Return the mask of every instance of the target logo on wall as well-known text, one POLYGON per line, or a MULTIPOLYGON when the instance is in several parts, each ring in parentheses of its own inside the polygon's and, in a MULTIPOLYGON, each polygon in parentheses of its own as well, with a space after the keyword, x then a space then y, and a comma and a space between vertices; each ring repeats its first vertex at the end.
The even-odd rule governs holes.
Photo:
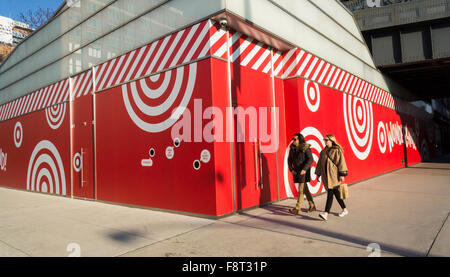
POLYGON ((83 166, 82 163, 82 157, 80 153, 76 153, 74 156, 73 161, 73 167, 76 172, 80 172, 81 171, 83 166))
POLYGON ((353 152, 358 159, 363 160, 367 158, 371 151, 374 131, 373 122, 374 121, 372 103, 363 99, 351 96, 344 93, 343 96, 343 103, 345 126, 348 140, 353 152))
POLYGON ((378 145, 380 150, 380 152, 384 154, 386 151, 388 143, 388 135, 386 131, 386 128, 383 122, 381 120, 378 125, 377 132, 378 141, 378 145))
POLYGON ((307 80, 305 80, 304 87, 304 96, 306 104, 308 108, 311 112, 317 112, 320 106, 320 92, 318 84, 314 82, 307 80))
POLYGON ((181 117, 190 101, 192 96, 197 75, 197 63, 192 64, 168 71, 121 86, 123 99, 127 112, 134 123, 141 129, 150 133, 157 133, 168 129, 181 117))
MULTIPOLYGON (((315 175, 315 171, 320 154, 320 153, 325 147, 323 140, 323 136, 320 131, 313 127, 307 127, 300 132, 305 138, 306 143, 311 145, 310 150, 311 148, 313 158, 313 162, 311 166, 311 182, 308 184, 311 194, 315 195, 326 191, 321 181, 319 183, 317 180, 317 176, 315 175)), ((293 183, 293 178, 288 174, 292 174, 289 171, 288 160, 289 152, 292 141, 287 148, 285 153, 284 172, 284 180, 286 192, 288 197, 294 197, 293 190, 298 192, 298 188, 293 183)))
POLYGON ((21 123, 19 122, 17 122, 14 128, 13 136, 14 140, 14 143, 17 148, 20 148, 22 144, 23 138, 23 128, 21 123))
POLYGON ((27 173, 27 190, 32 191, 48 193, 60 195, 66 195, 66 180, 64 168, 62 160, 58 150, 52 142, 45 140, 38 143, 34 149, 30 158, 27 173))
POLYGON ((57 105, 50 107, 45 110, 47 122, 51 129, 56 130, 60 127, 64 120, 66 112, 66 103, 62 103, 64 104, 57 105))

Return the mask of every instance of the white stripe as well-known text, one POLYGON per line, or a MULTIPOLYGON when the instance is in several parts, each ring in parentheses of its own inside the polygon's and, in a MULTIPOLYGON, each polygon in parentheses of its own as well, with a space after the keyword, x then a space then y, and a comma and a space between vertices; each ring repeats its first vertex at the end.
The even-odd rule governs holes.
POLYGON ((341 84, 343 80, 346 75, 346 72, 340 70, 340 72, 342 72, 341 76, 340 76, 338 81, 335 86, 332 87, 335 87, 337 89, 339 89, 340 85, 341 84))
POLYGON ((218 49, 214 55, 220 57, 224 54, 226 53, 227 49, 227 44, 229 41, 229 47, 231 48, 231 47, 241 36, 241 34, 237 32, 230 37, 232 38, 226 38, 228 41, 228 42, 226 42, 218 49))
POLYGON ((200 34, 189 52, 184 61, 184 63, 190 61, 192 61, 191 60, 193 56, 200 46, 206 35, 209 31, 209 25, 207 24, 205 24, 200 34))
POLYGON ((32 107, 34 100, 35 96, 36 98, 36 93, 32 93, 28 104, 26 108, 25 113, 29 113, 32 107))
POLYGON ((239 58, 246 49, 252 43, 253 39, 254 38, 247 38, 243 43, 239 45, 238 49, 233 53, 231 57, 231 61, 234 62, 239 58))
POLYGON ((270 54, 270 50, 266 49, 266 50, 263 54, 253 66, 252 69, 257 70, 258 70, 261 65, 266 59, 270 54))
POLYGON ((364 99, 366 99, 367 96, 370 89, 371 89, 371 86, 368 82, 366 86, 366 87, 361 97, 364 99))
POLYGON ((106 72, 102 78, 102 81, 99 86, 99 89, 103 89, 106 81, 107 80, 109 75, 110 75, 111 70, 112 70, 115 63, 117 59, 117 58, 111 61, 110 62, 108 68, 106 72))
POLYGON ((19 109, 19 114, 22 115, 24 113, 25 109, 28 104, 28 103, 30 96, 31 95, 26 95, 28 96, 24 96, 24 103, 23 101, 20 111, 19 109))
POLYGON ((348 92, 344 89, 348 86, 349 86, 352 76, 350 73, 347 73, 346 77, 340 87, 340 90, 343 91, 348 92))
POLYGON ((41 92, 40 93, 39 101, 37 103, 36 110, 37 110, 41 109, 43 101, 43 100, 48 92, 49 88, 50 87, 47 87, 41 92))
POLYGON ((305 73, 305 77, 309 79, 311 79, 310 76, 314 69, 316 65, 319 60, 317 57, 315 57, 307 72, 305 73))
POLYGON ((22 102, 19 109, 17 113, 18 115, 22 115, 23 113, 24 108, 27 102, 27 97, 29 96, 24 96, 26 97, 22 97, 22 102))
POLYGON ((43 89, 39 92, 39 97, 37 101, 36 102, 35 110, 39 110, 41 108, 43 99, 44 98, 46 93, 48 89, 48 87, 47 87, 43 89))
POLYGON ((383 106, 387 105, 386 104, 386 102, 385 102, 387 97, 386 93, 387 92, 383 90, 382 95, 382 96, 381 100, 380 100, 383 106))
POLYGON ((362 79, 358 79, 358 81, 357 85, 355 89, 355 95, 358 96, 359 96, 359 92, 363 83, 363 80, 362 79))
POLYGON ((365 99, 365 94, 366 96, 368 89, 369 91, 370 85, 370 84, 366 82, 365 87, 361 95, 362 96, 360 97, 365 99))
POLYGON ((322 59, 321 62, 320 62, 318 67, 315 72, 315 73, 312 77, 311 79, 315 81, 317 81, 316 79, 319 74, 320 73, 323 66, 325 62, 322 59))
POLYGON ((160 47, 156 55, 151 64, 146 73, 146 75, 151 74, 153 71, 153 69, 156 64, 160 58, 162 53, 164 50, 169 40, 170 40, 170 35, 163 40, 163 42, 160 47))
MULTIPOLYGON (((101 78, 104 71, 107 66, 107 62, 103 63, 103 64, 98 66, 96 71, 100 73, 96 76, 96 84, 99 84, 101 78)), ((98 91, 98 86, 97 89, 98 91)))
POLYGON ((254 58, 259 51, 263 45, 263 43, 259 42, 259 43, 255 45, 251 51, 245 58, 241 63, 242 66, 247 66, 250 61, 254 58))
MULTIPOLYGON (((116 66, 115 70, 113 72, 111 77, 106 86, 107 87, 111 87, 112 83, 114 80, 117 74, 119 69, 121 69, 121 66, 126 56, 126 54, 121 56, 117 65, 116 66)), ((84 83, 82 88, 81 88, 79 93, 81 93, 83 89, 85 84, 84 83)))
POLYGON ((20 109, 21 105, 21 104, 23 100, 24 99, 20 98, 16 100, 16 103, 15 108, 12 114, 12 117, 16 117, 17 114, 20 109))
POLYGON ((356 94, 355 88, 359 83, 360 79, 356 77, 355 77, 352 85, 349 92, 350 93, 354 95, 356 94))
MULTIPOLYGON (((146 50, 148 48, 148 44, 147 46, 140 48, 139 53, 135 60, 126 77, 124 81, 129 81, 131 78, 132 80, 132 75, 135 69, 141 60, 143 54, 146 50)), ((129 68, 127 67, 128 68, 124 68, 124 72, 129 68)), ((131 55, 130 57, 130 62, 131 60, 131 55)))
POLYGON ((350 74, 346 72, 346 75, 342 83, 340 84, 339 89, 339 90, 344 91, 345 88, 349 83, 350 78, 352 77, 351 74, 350 74))
POLYGON ((66 81, 66 86, 65 93, 62 100, 58 102, 61 102, 59 103, 66 101, 70 100, 71 87, 70 89, 71 83, 72 82, 69 78, 67 82, 66 81))
POLYGON ((367 100, 371 100, 372 97, 375 91, 375 87, 371 85, 371 91, 370 89, 369 93, 366 98, 367 100))
MULTIPOLYGON (((300 62, 303 57, 304 57, 305 53, 302 49, 295 57, 295 58, 290 65, 285 71, 285 73, 281 76, 284 78, 285 78, 289 77, 292 72, 295 68, 300 62)), ((285 61, 284 58, 282 64, 284 69, 286 66, 286 64, 290 58, 289 59, 285 61)), ((296 50, 295 48, 294 50, 296 50)), ((295 54, 295 51, 294 52, 295 54)))
MULTIPOLYGON (((210 39, 208 44, 206 45, 205 46, 200 55, 200 57, 206 56, 206 55, 210 49, 211 49, 213 45, 215 45, 218 40, 222 38, 225 33, 226 35, 226 32, 224 30, 220 29, 213 35, 212 35, 210 39)), ((211 30, 211 25, 210 28, 211 30)))
MULTIPOLYGON (((286 64, 292 56, 297 50, 297 48, 294 48, 290 50, 286 55, 278 66, 274 71, 274 74, 277 75, 279 74, 283 67, 285 67, 286 64)), ((295 60, 291 65, 294 68, 296 64, 295 60)), ((299 56, 298 54, 296 58, 299 56)), ((283 75, 285 75, 284 73, 283 75)))
POLYGON ((213 55, 213 56, 222 57, 223 54, 225 54, 227 48, 227 44, 225 42, 213 55))
POLYGON ((7 105, 3 119, 5 119, 6 120, 10 109, 12 104, 12 102, 8 103, 7 105))
POLYGON ((90 77, 91 78, 91 82, 89 82, 89 83, 85 90, 84 91, 83 97, 84 96, 90 93, 92 88, 92 78, 90 77))
POLYGON ((75 97, 78 92, 80 84, 81 86, 81 81, 80 81, 83 75, 79 75, 74 78, 74 82, 76 85, 73 89, 73 93, 74 99, 77 98, 75 97))
POLYGON ((162 70, 166 64, 168 60, 171 56, 174 50, 179 43, 181 39, 181 36, 184 34, 185 30, 181 30, 183 31, 178 32, 167 53, 166 53, 164 58, 157 70, 158 71, 162 70))
POLYGON ((47 106, 52 106, 52 102, 53 104, 58 97, 60 93, 63 86, 64 81, 60 81, 59 83, 58 81, 57 87, 56 87, 54 92, 51 97, 50 97, 48 101, 47 106))
POLYGON ((376 88, 374 95, 373 93, 372 101, 375 102, 376 102, 377 97, 378 98, 380 90, 379 88, 376 88))
POLYGON ((328 74, 327 78, 324 83, 325 85, 329 85, 331 79, 334 75, 336 71, 337 68, 335 66, 331 65, 330 66, 332 67, 329 74, 328 74))
POLYGON ((383 92, 385 92, 381 89, 380 88, 379 96, 377 100, 378 101, 376 102, 380 104, 382 100, 383 96, 383 92))
POLYGON ((360 97, 361 97, 364 91, 365 85, 366 87, 366 83, 363 79, 359 88, 357 96, 360 97))
POLYGON ((22 111, 25 101, 25 97, 21 97, 20 99, 18 108, 15 114, 16 114, 16 116, 20 115, 21 113, 21 109, 22 111))
POLYGON ((50 94, 49 96, 50 96, 47 101, 46 100, 45 106, 50 106, 51 103, 54 98, 58 96, 57 95, 59 91, 62 84, 62 82, 57 82, 59 83, 56 83, 53 90, 50 94))
POLYGON ((377 92, 373 100, 373 102, 377 103, 377 104, 379 103, 378 99, 379 100, 381 93, 381 91, 378 87, 377 92))
POLYGON ((13 113, 13 117, 16 117, 18 113, 19 109, 20 110, 22 102, 24 101, 22 100, 24 99, 20 98, 18 100, 17 99, 16 108, 13 113))
POLYGON ((352 75, 351 74, 347 84, 344 87, 344 91, 350 93, 350 87, 355 78, 356 77, 352 75))
MULTIPOLYGON (((117 82, 121 82, 122 79, 129 66, 129 65, 133 58, 137 50, 135 50, 130 53, 128 58, 126 62, 121 71, 117 80, 117 82)), ((137 75, 139 76, 144 66, 144 63, 141 67, 141 68, 137 75)), ((147 59, 150 57, 149 55, 147 59)), ((155 44, 156 46, 156 43, 155 44)))
POLYGON ((330 65, 329 63, 326 63, 325 69, 323 71, 318 81, 318 83, 325 84, 323 83, 322 82, 325 77, 327 72, 328 72, 330 65))
POLYGON ((302 63, 299 69, 296 73, 296 75, 301 76, 301 72, 302 73, 304 69, 307 65, 312 56, 310 53, 308 53, 306 58, 302 63))
MULTIPOLYGON (((78 92, 77 96, 75 97, 79 97, 85 94, 84 92, 85 92, 84 90, 86 86, 87 81, 90 79, 89 73, 91 73, 89 70, 86 74, 85 72, 86 77, 84 81, 83 80, 83 84, 78 92)), ((110 86, 109 84, 108 86, 110 86)))
POLYGON ((1 107, 0 105, 0 120, 3 120, 3 113, 6 105, 2 105, 1 107))
POLYGON ((3 119, 6 119, 10 108, 12 104, 12 102, 11 102, 7 104, 3 117, 3 119))
POLYGON ((63 101, 64 101, 63 97, 67 92, 66 93, 68 85, 69 82, 67 78, 64 82, 64 85, 61 91, 61 95, 60 93, 59 97, 55 103, 55 104, 60 103, 63 101))
POLYGON ((17 100, 14 100, 12 103, 11 109, 10 110, 7 116, 7 119, 11 118, 12 115, 16 107, 16 104, 17 100))
POLYGON ((52 95, 54 90, 55 90, 56 86, 56 84, 54 84, 50 86, 46 94, 44 99, 41 104, 42 108, 44 108, 47 104, 49 96, 52 95))
MULTIPOLYGON (((192 38, 196 32, 200 24, 197 24, 193 26, 191 30, 188 34, 179 50, 178 50, 177 54, 173 60, 170 66, 171 67, 175 66, 178 62, 180 58, 184 52, 187 46, 190 42, 192 38)), ((226 46, 225 47, 226 49, 226 46)))
MULTIPOLYGON (((275 66, 276 61, 280 58, 281 54, 278 52, 276 53, 275 53, 266 66, 263 71, 263 73, 268 73, 268 71, 272 69, 272 63, 275 66)), ((275 74, 273 71, 273 75, 275 76, 275 74)))
POLYGON ((380 101, 381 103, 381 105, 385 106, 386 94, 384 90, 382 92, 382 97, 380 101))
POLYGON ((7 119, 10 111, 12 108, 13 102, 9 102, 11 103, 8 103, 7 108, 4 115, 4 119, 7 119))

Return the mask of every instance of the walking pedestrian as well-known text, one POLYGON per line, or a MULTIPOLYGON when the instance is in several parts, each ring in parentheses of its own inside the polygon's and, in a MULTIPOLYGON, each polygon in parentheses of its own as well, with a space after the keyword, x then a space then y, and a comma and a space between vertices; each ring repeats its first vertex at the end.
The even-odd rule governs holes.
POLYGON ((342 182, 344 182, 346 175, 347 177, 348 171, 344 156, 344 151, 340 144, 337 141, 334 135, 330 134, 325 136, 324 140, 326 147, 321 151, 315 172, 318 182, 322 176, 322 181, 327 190, 327 200, 324 214, 320 212, 319 217, 326 221, 333 202, 333 194, 343 210, 339 213, 339 217, 343 217, 349 213, 344 202, 340 197, 339 187, 342 182))
POLYGON ((310 182, 311 179, 310 174, 310 168, 313 161, 312 153, 310 149, 311 145, 306 143, 305 139, 303 135, 298 133, 293 136, 292 142, 289 153, 288 160, 289 169, 293 175, 295 184, 298 185, 299 191, 299 195, 297 203, 295 208, 289 209, 289 212, 294 215, 298 215, 298 214, 301 209, 302 204, 305 194, 309 204, 309 208, 308 212, 316 211, 316 207, 313 200, 312 196, 309 190, 307 182, 310 182))

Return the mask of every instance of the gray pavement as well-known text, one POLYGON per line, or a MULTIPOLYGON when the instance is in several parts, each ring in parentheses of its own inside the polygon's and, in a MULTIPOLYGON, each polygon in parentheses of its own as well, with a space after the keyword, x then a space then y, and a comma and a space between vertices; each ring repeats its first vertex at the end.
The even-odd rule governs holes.
MULTIPOLYGON (((350 187, 350 198, 347 202, 350 214, 342 219, 336 215, 341 210, 335 200, 327 223, 318 219, 318 212, 296 216, 288 214, 287 209, 295 205, 296 200, 289 199, 217 220, 199 218, 176 214, 95 202, 64 198, 9 189, 0 187, 0 256, 66 256, 79 254, 83 256, 155 256, 159 257, 180 256, 216 256, 221 257, 260 256, 312 256, 367 257, 370 253, 367 249, 368 244, 377 243, 380 247, 380 256, 450 256, 450 163, 422 163, 406 169, 403 169, 358 183, 350 187)), ((314 198, 320 211, 324 208, 326 195, 314 198)))

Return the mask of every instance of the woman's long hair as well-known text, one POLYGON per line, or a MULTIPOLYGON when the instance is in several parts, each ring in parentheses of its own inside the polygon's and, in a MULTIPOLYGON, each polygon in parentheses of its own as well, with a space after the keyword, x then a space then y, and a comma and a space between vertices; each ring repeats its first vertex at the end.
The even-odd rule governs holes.
POLYGON ((331 141, 334 147, 336 147, 342 151, 342 153, 344 153, 344 149, 343 148, 337 141, 336 137, 332 134, 329 134, 324 137, 328 138, 331 141))
POLYGON ((301 133, 297 133, 293 136, 297 136, 299 140, 299 145, 305 144, 306 142, 304 137, 301 133))

